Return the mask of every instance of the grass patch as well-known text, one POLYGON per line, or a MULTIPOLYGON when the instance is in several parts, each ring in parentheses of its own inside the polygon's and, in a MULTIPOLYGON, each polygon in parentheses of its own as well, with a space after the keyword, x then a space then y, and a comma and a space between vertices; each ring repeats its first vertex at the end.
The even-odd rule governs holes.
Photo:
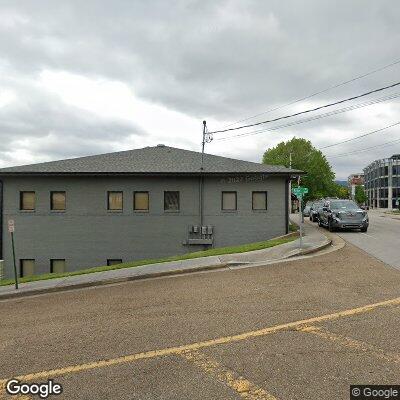
POLYGON ((391 214, 400 215, 400 210, 394 210, 385 212, 387 214, 391 214))
POLYGON ((293 223, 290 223, 289 226, 289 231, 292 232, 297 232, 299 228, 297 224, 293 223))
MULTIPOLYGON (((19 279, 19 283, 31 282, 35 281, 52 279, 107 271, 118 269, 142 266, 150 264, 199 258, 201 257, 222 255, 227 254, 249 252, 247 251, 259 250, 276 246, 282 244, 290 242, 297 239, 297 235, 293 234, 292 235, 280 238, 259 242, 229 247, 215 248, 207 250, 189 253, 182 255, 169 257, 158 259, 147 259, 135 261, 109 266, 99 266, 71 272, 57 273, 28 276, 19 279)), ((8 279, 0 281, 0 286, 2 286, 14 284, 14 279, 8 279)))

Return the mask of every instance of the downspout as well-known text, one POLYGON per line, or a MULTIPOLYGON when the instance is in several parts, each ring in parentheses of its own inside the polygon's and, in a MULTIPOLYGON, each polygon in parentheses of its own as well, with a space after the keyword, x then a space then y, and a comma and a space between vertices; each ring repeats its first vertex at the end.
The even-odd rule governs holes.
POLYGON ((286 230, 286 234, 290 233, 289 232, 289 195, 288 197, 289 186, 290 176, 285 182, 285 214, 286 230))
POLYGON ((0 260, 1 260, 5 259, 3 257, 4 254, 3 249, 3 182, 4 181, 0 180, 0 260))

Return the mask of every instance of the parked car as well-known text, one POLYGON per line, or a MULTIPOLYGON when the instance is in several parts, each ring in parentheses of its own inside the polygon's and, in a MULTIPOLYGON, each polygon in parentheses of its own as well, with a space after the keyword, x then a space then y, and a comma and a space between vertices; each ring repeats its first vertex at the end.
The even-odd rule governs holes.
POLYGON ((306 204, 306 205, 303 210, 303 215, 306 216, 310 216, 310 210, 311 206, 310 204, 306 204))
POLYGON ((319 200, 317 201, 316 201, 311 204, 309 216, 310 217, 310 221, 315 222, 319 221, 318 220, 318 215, 319 209, 321 209, 324 203, 324 201, 323 200, 319 200))
POLYGON ((361 229, 362 232, 366 232, 369 225, 369 221, 367 211, 363 210, 352 200, 335 200, 330 199, 325 202, 319 216, 318 225, 326 227, 330 230, 328 231, 333 231, 337 229, 361 229))

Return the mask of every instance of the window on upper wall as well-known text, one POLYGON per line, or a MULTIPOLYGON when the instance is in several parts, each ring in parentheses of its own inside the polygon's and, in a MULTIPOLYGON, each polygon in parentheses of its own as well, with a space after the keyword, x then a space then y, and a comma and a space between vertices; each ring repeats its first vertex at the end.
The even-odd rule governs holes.
POLYGON ((267 192, 265 191, 255 191, 253 192, 252 193, 252 209, 255 210, 267 210, 267 192))
POLYGON ((180 200, 179 191, 165 191, 164 194, 164 210, 167 211, 179 211, 180 207, 180 200))
POLYGON ((231 211, 237 210, 237 194, 236 190, 231 192, 222 192, 222 204, 221 206, 222 210, 231 211))
POLYGON ((123 192, 121 191, 109 191, 108 194, 108 202, 107 206, 108 210, 113 211, 122 211, 123 209, 123 192))
POLYGON ((20 277, 30 276, 35 274, 35 260, 33 259, 21 259, 20 262, 20 277))
POLYGON ((65 259, 54 259, 50 260, 50 272, 53 273, 61 273, 65 272, 66 263, 65 259))
POLYGON ((20 192, 20 210, 29 211, 34 211, 35 209, 35 192, 33 191, 24 191, 20 192))
POLYGON ((122 259, 108 259, 107 262, 107 266, 117 265, 118 264, 122 264, 122 259))
POLYGON ((50 202, 51 210, 54 211, 65 211, 66 209, 66 192, 64 191, 52 191, 50 195, 50 202))
POLYGON ((134 192, 133 202, 134 204, 133 205, 134 211, 149 211, 149 192, 134 192))

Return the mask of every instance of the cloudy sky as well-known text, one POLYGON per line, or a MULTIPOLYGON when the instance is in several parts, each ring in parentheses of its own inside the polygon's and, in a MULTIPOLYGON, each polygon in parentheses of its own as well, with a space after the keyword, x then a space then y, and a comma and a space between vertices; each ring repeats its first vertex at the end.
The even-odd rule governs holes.
MULTIPOLYGON (((261 0, 214 1, 70 0, 61 1, 47 0, 0 0, 0 166, 17 165, 154 145, 160 143, 195 150, 200 150, 202 120, 206 119, 210 131, 221 129, 235 122, 277 107, 400 60, 400 4, 398 0, 287 1, 261 0)), ((400 86, 355 101, 304 116, 266 125, 271 130, 225 140, 219 139, 257 130, 262 127, 214 135, 214 141, 207 146, 207 152, 259 162, 265 149, 294 136, 308 138, 319 148, 400 122, 400 86), (310 121, 298 121, 353 105, 365 106, 310 121)), ((400 140, 384 147, 378 145, 400 139, 400 125, 364 138, 324 150, 339 179, 358 171, 371 161, 400 152, 400 140), (346 153, 366 148, 370 150, 352 154, 346 153)), ((400 63, 364 78, 246 121, 250 123, 273 118, 315 107, 400 81, 400 63)))

